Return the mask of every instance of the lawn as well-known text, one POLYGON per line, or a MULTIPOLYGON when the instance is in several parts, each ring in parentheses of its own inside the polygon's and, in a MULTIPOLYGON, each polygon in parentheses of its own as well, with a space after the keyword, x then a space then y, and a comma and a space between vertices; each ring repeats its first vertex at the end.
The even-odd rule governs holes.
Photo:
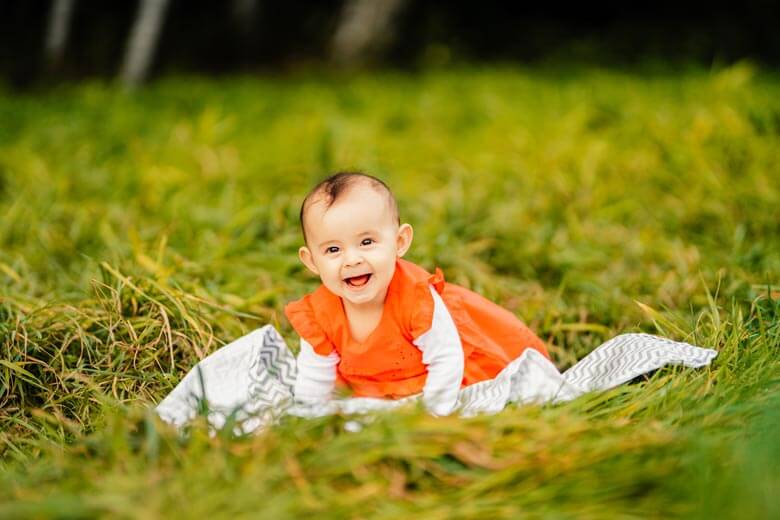
POLYGON ((0 91, 0 517, 288 517, 481 518, 536 517, 575 518, 690 517, 776 518, 780 516, 780 177, 780 76, 746 62, 710 70, 639 67, 632 71, 583 67, 467 67, 415 73, 379 71, 350 76, 301 72, 283 76, 222 78, 168 77, 132 93, 97 81, 25 94, 0 91), (297 348, 281 308, 319 283, 297 262, 299 205, 305 192, 326 173, 357 168, 384 178, 399 198, 402 219, 416 228, 408 258, 494 300, 518 315, 548 342, 555 363, 563 370, 601 343, 622 332, 645 331, 719 350, 712 367, 699 370, 666 368, 638 382, 561 405, 513 407, 493 416, 432 418, 417 408, 382 414, 357 434, 344 429, 349 418, 288 419, 257 435, 237 438, 224 431, 212 437, 201 421, 180 436, 156 419, 149 407, 163 398, 198 360, 245 333, 270 322, 297 348))

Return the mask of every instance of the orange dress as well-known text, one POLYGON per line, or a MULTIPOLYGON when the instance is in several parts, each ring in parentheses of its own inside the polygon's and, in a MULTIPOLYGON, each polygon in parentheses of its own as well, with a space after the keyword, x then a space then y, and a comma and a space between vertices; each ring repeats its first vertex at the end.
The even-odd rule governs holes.
POLYGON ((439 268, 433 275, 411 262, 399 259, 386 296, 383 313, 377 328, 361 343, 353 341, 341 299, 322 285, 318 289, 285 307, 285 313, 296 332, 313 347, 316 354, 326 356, 336 351, 340 359, 337 368, 338 382, 351 388, 355 396, 398 398, 422 392, 428 370, 422 361, 422 352, 412 342, 431 328, 435 303, 428 287, 433 286, 444 302, 456 326, 464 353, 464 374, 461 386, 467 386, 494 377, 527 348, 534 348, 549 358, 545 345, 529 328, 510 312, 468 289, 446 282, 439 268))

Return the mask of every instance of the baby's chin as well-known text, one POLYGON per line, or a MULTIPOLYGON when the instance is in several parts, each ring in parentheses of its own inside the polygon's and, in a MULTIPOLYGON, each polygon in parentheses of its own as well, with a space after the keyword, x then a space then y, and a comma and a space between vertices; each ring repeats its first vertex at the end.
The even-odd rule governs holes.
POLYGON ((355 294, 344 292, 342 290, 341 297, 344 301, 345 300, 354 305, 365 305, 374 303, 377 298, 377 295, 375 291, 373 291, 369 294, 355 294))

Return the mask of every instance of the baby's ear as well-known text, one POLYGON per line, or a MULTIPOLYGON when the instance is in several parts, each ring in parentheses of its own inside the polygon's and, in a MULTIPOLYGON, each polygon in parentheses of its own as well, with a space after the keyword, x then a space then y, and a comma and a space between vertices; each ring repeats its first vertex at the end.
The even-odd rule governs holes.
POLYGON ((397 256, 402 258, 408 250, 411 245, 413 238, 413 229, 411 225, 407 223, 403 223, 399 228, 397 235, 397 256))
POLYGON ((298 251, 299 258, 304 265, 312 272, 317 275, 320 275, 313 261, 313 258, 310 250, 306 246, 301 246, 298 251))

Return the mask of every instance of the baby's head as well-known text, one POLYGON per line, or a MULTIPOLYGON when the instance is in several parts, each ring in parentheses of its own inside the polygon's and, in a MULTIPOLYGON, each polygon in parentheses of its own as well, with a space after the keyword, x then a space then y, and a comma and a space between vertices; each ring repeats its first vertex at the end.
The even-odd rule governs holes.
POLYGON ((383 305, 388 286, 394 274, 396 260, 405 254, 412 242, 413 230, 409 224, 401 224, 395 198, 385 183, 376 178, 362 173, 342 172, 329 177, 314 187, 306 197, 301 207, 300 218, 305 244, 299 250, 299 257, 309 270, 319 275, 326 288, 353 306, 368 306, 383 305))

